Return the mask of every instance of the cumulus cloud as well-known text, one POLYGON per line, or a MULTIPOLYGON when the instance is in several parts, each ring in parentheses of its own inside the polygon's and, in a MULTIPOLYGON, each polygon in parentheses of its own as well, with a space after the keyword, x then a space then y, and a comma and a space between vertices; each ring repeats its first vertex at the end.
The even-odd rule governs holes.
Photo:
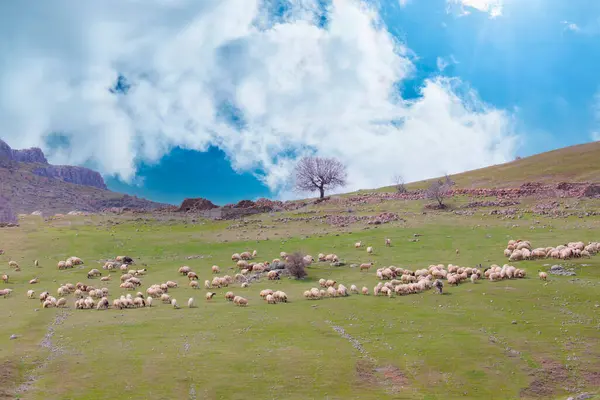
POLYGON ((354 0, 333 0, 325 11, 320 0, 291 0, 283 16, 273 14, 270 0, 114 0, 74 3, 64 0, 41 3, 35 13, 17 3, 0 6, 0 35, 12 41, 0 44, 0 118, 3 122, 1 136, 15 147, 40 146, 48 151, 48 135, 59 131, 68 145, 50 154, 53 162, 77 164, 92 162, 103 174, 133 180, 138 161, 156 162, 175 146, 202 151, 213 145, 224 151, 237 171, 258 171, 265 184, 282 197, 289 197, 289 178, 296 158, 309 154, 337 157, 348 165, 350 190, 390 184, 394 174, 400 173, 409 181, 512 160, 516 144, 511 115, 482 103, 475 92, 456 79, 437 77, 424 82, 419 99, 403 100, 394 88, 415 73, 409 49, 390 34, 374 9, 354 0), (126 94, 115 94, 108 90, 124 75, 130 86, 126 94))
POLYGON ((490 16, 490 18, 495 18, 501 16, 503 11, 504 0, 447 0, 447 4, 452 7, 453 6, 458 6, 460 10, 461 15, 466 15, 470 14, 471 10, 476 10, 482 12, 488 13, 490 16))

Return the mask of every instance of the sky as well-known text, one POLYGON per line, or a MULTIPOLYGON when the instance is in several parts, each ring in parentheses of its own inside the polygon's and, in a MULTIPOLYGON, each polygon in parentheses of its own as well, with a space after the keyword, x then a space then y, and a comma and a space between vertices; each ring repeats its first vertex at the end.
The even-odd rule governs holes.
POLYGON ((348 186, 337 192, 388 186, 397 174, 412 181, 478 168, 561 147, 600 139, 600 2, 596 0, 268 0, 114 0, 75 2, 70 0, 0 2, 0 137, 14 148, 42 147, 51 163, 87 166, 100 171, 111 189, 174 204, 186 197, 206 197, 218 205, 261 196, 286 200, 310 195, 291 190, 294 162, 303 156, 336 157, 348 167, 348 186))

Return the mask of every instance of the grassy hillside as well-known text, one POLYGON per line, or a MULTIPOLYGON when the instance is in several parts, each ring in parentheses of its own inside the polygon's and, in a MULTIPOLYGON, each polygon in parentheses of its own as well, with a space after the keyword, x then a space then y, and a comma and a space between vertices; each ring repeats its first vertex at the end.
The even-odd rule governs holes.
MULTIPOLYGON (((515 220, 478 211, 470 216, 441 212, 421 213, 423 202, 400 201, 354 206, 351 214, 345 205, 324 204, 293 213, 254 216, 246 221, 214 222, 198 219, 110 216, 70 217, 47 222, 33 216, 22 219, 20 227, 0 230, 0 273, 10 273, 9 287, 14 289, 13 296, 0 300, 0 398, 45 399, 256 399, 260 398, 303 399, 558 399, 600 387, 600 256, 566 262, 577 272, 576 278, 550 275, 548 283, 537 279, 537 270, 548 270, 551 260, 515 262, 528 273, 528 278, 447 286, 443 296, 428 292, 391 298, 359 295, 310 301, 301 295, 323 278, 372 290, 377 281, 374 269, 387 265, 416 269, 439 263, 466 266, 504 264, 503 250, 509 238, 530 239, 535 246, 548 246, 570 241, 599 240, 600 216, 555 218, 523 211, 515 220), (118 254, 128 254, 149 269, 141 288, 174 279, 180 287, 169 292, 184 308, 177 310, 157 302, 150 308, 99 311, 73 309, 73 295, 69 295, 67 309, 40 309, 39 301, 25 298, 28 289, 57 291, 59 284, 85 282, 110 289, 110 300, 127 292, 119 288, 119 272, 107 283, 87 279, 86 272, 118 254), (217 295, 210 303, 204 300, 205 289, 193 290, 176 269, 189 264, 200 276, 200 282, 212 278, 211 265, 220 265, 222 274, 235 274, 231 253, 257 249, 259 260, 272 260, 282 251, 302 251, 312 254, 335 252, 347 263, 337 268, 320 262, 309 267, 307 280, 259 281, 243 289, 237 283, 226 289, 214 289, 217 295), (397 212, 405 220, 377 226, 357 223, 335 228, 317 217, 325 215, 370 215, 383 211, 397 212), (265 288, 286 291, 291 301, 287 304, 267 305, 258 295, 265 288), (57 261, 73 255, 83 258, 87 266, 65 271, 56 269, 57 261), (249 307, 237 307, 223 299, 228 289, 249 299, 249 307), (372 256, 352 245, 359 240, 375 248, 372 256), (373 261, 376 267, 365 273, 351 264, 373 261), (17 260, 23 269, 17 273, 8 268, 8 260, 17 260), (188 297, 195 297, 198 308, 185 308, 188 297), (393 247, 383 247, 384 238, 392 238, 393 247), (36 276, 41 281, 35 286, 26 283, 36 276)), ((584 210, 597 204, 569 201, 568 210, 584 210)))
MULTIPOLYGON (((593 142, 542 153, 510 162, 457 174, 451 176, 457 186, 463 188, 516 187, 526 182, 542 182, 547 183, 570 182, 591 182, 600 183, 600 142, 593 142)), ((408 184, 409 189, 426 188, 431 180, 408 184)), ((379 191, 394 191, 393 187, 380 188, 379 191)))

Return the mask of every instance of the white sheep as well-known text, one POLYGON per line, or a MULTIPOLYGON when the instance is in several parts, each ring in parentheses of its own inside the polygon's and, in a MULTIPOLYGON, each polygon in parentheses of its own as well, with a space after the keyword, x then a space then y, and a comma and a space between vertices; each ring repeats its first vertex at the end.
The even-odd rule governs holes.
POLYGON ((368 254, 372 254, 373 252, 373 248, 374 247, 371 246, 367 247, 367 252, 368 254))
POLYGON ((194 308, 196 307, 195 303, 194 298, 189 298, 188 303, 188 308, 194 308))

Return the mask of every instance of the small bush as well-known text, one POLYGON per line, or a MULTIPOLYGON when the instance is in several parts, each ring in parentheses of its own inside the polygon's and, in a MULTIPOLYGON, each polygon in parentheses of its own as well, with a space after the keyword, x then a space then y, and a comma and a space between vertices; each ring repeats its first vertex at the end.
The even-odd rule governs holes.
POLYGON ((307 273, 305 269, 307 265, 306 260, 305 262, 304 257, 300 252, 295 252, 295 253, 288 255, 286 262, 286 269, 290 275, 297 279, 301 279, 307 276, 307 273))

